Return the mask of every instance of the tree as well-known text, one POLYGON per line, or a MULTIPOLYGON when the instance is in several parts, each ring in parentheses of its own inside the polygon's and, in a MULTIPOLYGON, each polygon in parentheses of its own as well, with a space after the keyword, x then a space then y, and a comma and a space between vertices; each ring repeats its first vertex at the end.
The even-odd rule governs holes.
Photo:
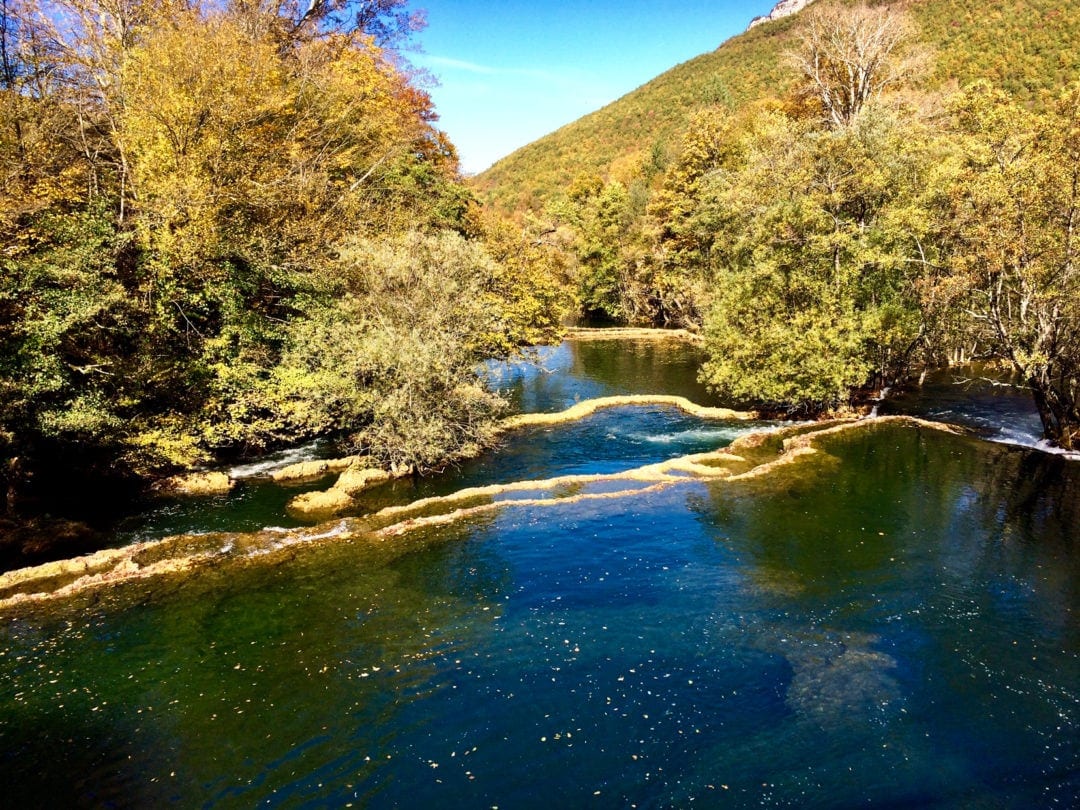
POLYGON ((559 319, 557 299, 543 278, 524 279, 522 260, 494 261, 479 238, 452 144, 435 126, 431 100, 374 41, 393 39, 416 21, 398 0, 306 6, 172 0, 0 0, 0 357, 0 451, 22 462, 0 473, 0 485, 20 487, 36 465, 46 465, 73 448, 94 472, 152 474, 324 432, 370 432, 381 457, 392 461, 428 448, 410 464, 427 465, 482 436, 497 405, 477 394, 474 362, 480 350, 507 352, 536 334, 525 321, 536 317, 548 334, 559 319), (379 299, 413 259, 432 266, 424 286, 402 286, 409 317, 379 299), (372 403, 389 399, 395 378, 441 415, 433 420, 403 408, 381 410, 372 403), (333 338, 369 365, 362 375, 337 373, 352 367, 320 338, 333 338), (456 310, 433 287, 452 278, 456 310), (428 443, 408 438, 422 421, 434 430, 428 443), (419 323, 432 323, 431 345, 419 351, 425 337, 419 323), (319 351, 342 360, 327 370, 318 357, 319 351), (421 246, 396 244, 408 231, 421 246), (383 288, 369 280, 387 274, 383 288), (459 234, 444 243, 441 231, 459 234))
POLYGON ((626 187, 619 181, 606 182, 597 175, 583 174, 573 180, 566 196, 551 203, 547 212, 555 221, 568 223, 575 232, 573 254, 577 267, 577 292, 582 312, 587 316, 616 321, 625 319, 629 315, 626 298, 626 261, 636 216, 632 199, 626 187))
POLYGON ((871 99, 909 79, 921 60, 909 48, 915 29, 907 16, 886 5, 872 6, 861 4, 850 8, 837 5, 815 6, 810 12, 797 49, 791 54, 791 58, 806 80, 806 91, 820 101, 824 116, 835 128, 850 124, 871 99))
POLYGON ((334 34, 358 34, 370 39, 375 46, 385 49, 393 49, 404 45, 413 34, 423 28, 426 23, 424 11, 408 11, 408 0, 309 0, 305 3, 294 0, 271 0, 267 2, 253 2, 249 0, 225 0, 225 7, 233 18, 243 21, 251 34, 263 35, 273 31, 274 35, 284 41, 293 43, 334 34))
POLYGON ((815 413, 847 404, 856 388, 889 386, 904 376, 924 336, 924 319, 916 286, 924 271, 919 248, 927 228, 925 189, 934 156, 918 123, 881 110, 868 111, 843 129, 822 128, 775 110, 764 112, 741 133, 742 164, 712 176, 697 217, 713 222, 716 269, 712 307, 706 320, 706 347, 709 357, 702 371, 704 381, 731 399, 763 403, 778 410, 815 413))
POLYGON ((950 283, 961 289, 973 332, 1016 371, 1034 395, 1047 439, 1071 450, 1080 446, 1080 273, 1077 228, 1080 223, 1080 84, 1073 84, 1045 114, 1034 114, 985 82, 967 89, 953 104, 962 163, 950 187, 945 210, 940 213, 945 237, 951 241, 950 283))
POLYGON ((485 358, 508 350, 513 328, 524 325, 508 322, 501 281, 507 269, 495 261, 480 242, 446 231, 435 234, 409 233, 390 240, 350 239, 340 245, 339 256, 325 280, 324 294, 304 302, 304 316, 290 322, 284 355, 262 388, 244 387, 242 396, 220 402, 220 407, 244 413, 244 419, 217 419, 222 428, 245 431, 257 442, 259 430, 283 430, 290 436, 346 434, 359 451, 391 464, 427 471, 444 464, 457 453, 473 453, 493 438, 493 420, 505 405, 499 397, 485 390, 475 369, 485 358))
POLYGON ((691 118, 678 155, 664 174, 661 186, 649 201, 648 212, 653 238, 654 271, 648 283, 656 302, 658 321, 699 328, 707 307, 714 268, 713 247, 720 233, 705 213, 704 198, 714 178, 739 164, 742 143, 737 131, 744 122, 724 107, 706 107, 691 118))

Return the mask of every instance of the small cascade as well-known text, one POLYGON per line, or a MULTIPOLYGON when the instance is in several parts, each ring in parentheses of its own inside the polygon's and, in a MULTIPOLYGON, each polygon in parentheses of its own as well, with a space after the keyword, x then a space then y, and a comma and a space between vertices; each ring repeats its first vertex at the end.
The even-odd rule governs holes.
POLYGON ((297 463, 314 460, 321 458, 323 449, 327 446, 325 442, 316 440, 310 443, 266 455, 252 462, 235 466, 225 471, 231 480, 239 480, 268 477, 274 472, 297 463))
POLYGON ((887 398, 891 391, 891 386, 886 386, 881 389, 878 396, 873 400, 874 404, 869 415, 869 418, 877 418, 879 415, 879 405, 887 398))

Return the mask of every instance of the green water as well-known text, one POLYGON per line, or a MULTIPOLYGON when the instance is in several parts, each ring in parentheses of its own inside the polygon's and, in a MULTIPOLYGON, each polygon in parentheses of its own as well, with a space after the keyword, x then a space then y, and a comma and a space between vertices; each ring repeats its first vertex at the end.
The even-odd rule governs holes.
MULTIPOLYGON (((1060 457, 912 428, 883 425, 830 438, 824 452, 745 483, 688 483, 645 495, 592 503, 509 507, 485 518, 382 542, 348 541, 225 566, 192 577, 117 588, 3 621, 0 631, 0 773, 6 806, 354 807, 1070 807, 1080 801, 1080 466, 1060 457)), ((571 434, 576 469, 613 464, 611 446, 634 455, 636 444, 611 440, 616 424, 571 434)), ((641 436, 672 436, 706 427, 656 425, 672 416, 662 411, 614 416, 649 428, 641 436)), ((504 447, 508 474, 557 464, 559 444, 538 467, 523 446, 504 447)))
POLYGON ((530 363, 491 364, 489 377, 493 386, 506 394, 513 409, 522 412, 550 412, 562 410, 582 400, 612 395, 661 393, 683 396, 701 405, 723 405, 697 379, 697 370, 704 358, 704 352, 695 346, 677 341, 633 340, 593 340, 567 341, 556 347, 543 347, 537 350, 537 357, 530 363))

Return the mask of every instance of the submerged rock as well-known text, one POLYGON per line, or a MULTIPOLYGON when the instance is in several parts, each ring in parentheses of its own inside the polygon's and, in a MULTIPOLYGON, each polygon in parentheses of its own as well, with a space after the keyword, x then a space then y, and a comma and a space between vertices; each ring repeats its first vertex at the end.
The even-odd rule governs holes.
POLYGON ((789 707, 803 718, 826 727, 884 721, 902 706, 902 690, 893 672, 897 666, 897 661, 885 652, 873 649, 880 639, 870 634, 848 633, 807 633, 792 632, 784 646, 784 653, 793 667, 794 674, 787 691, 786 700, 789 707))

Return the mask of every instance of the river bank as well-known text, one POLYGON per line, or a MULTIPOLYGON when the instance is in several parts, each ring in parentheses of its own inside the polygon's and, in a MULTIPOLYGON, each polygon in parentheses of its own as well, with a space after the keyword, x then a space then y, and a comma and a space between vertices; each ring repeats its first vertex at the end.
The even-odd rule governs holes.
MULTIPOLYGON (((578 474, 595 475, 592 459, 575 460, 579 447, 592 447, 590 455, 611 453, 628 461, 601 467, 601 475, 648 468, 675 458, 711 451, 761 427, 756 414, 719 407, 695 378, 701 351, 683 336, 660 330, 633 330, 633 335, 608 336, 608 330, 577 330, 566 344, 537 349, 529 361, 490 365, 486 371, 489 388, 499 391, 517 412, 498 424, 499 448, 472 459, 461 459, 441 475, 413 479, 406 471, 382 470, 359 457, 333 458, 333 444, 315 443, 212 472, 223 484, 212 492, 154 499, 111 532, 84 526, 48 560, 26 554, 23 564, 7 566, 16 569, 45 564, 36 581, 53 582, 53 570, 65 586, 85 576, 87 584, 121 581, 207 565, 239 547, 264 551, 276 547, 297 545, 331 530, 318 524, 340 517, 358 517, 455 496, 458 492, 526 482, 571 479, 578 474), (529 459, 550 443, 549 460, 506 468, 506 458, 529 459), (171 540, 199 535, 224 537, 219 543, 171 540), (598 447, 592 435, 599 432, 608 438, 598 447), (578 428, 549 432, 556 427, 580 424, 578 428), (88 553, 94 560, 87 562, 72 559, 88 553)), ((960 404, 944 395, 957 392, 934 376, 925 387, 935 401, 951 405, 943 410, 901 399, 885 401, 882 410, 919 418, 924 413, 943 423, 966 420, 985 435, 995 413, 1016 426, 1010 435, 1037 426, 1021 398, 1001 398, 1002 389, 991 387, 989 403, 967 390, 968 418, 960 404)), ((55 524, 40 534, 26 533, 24 541, 33 544, 38 536, 63 539, 63 524, 55 524)), ((19 585, 9 595, 26 590, 19 585)))

